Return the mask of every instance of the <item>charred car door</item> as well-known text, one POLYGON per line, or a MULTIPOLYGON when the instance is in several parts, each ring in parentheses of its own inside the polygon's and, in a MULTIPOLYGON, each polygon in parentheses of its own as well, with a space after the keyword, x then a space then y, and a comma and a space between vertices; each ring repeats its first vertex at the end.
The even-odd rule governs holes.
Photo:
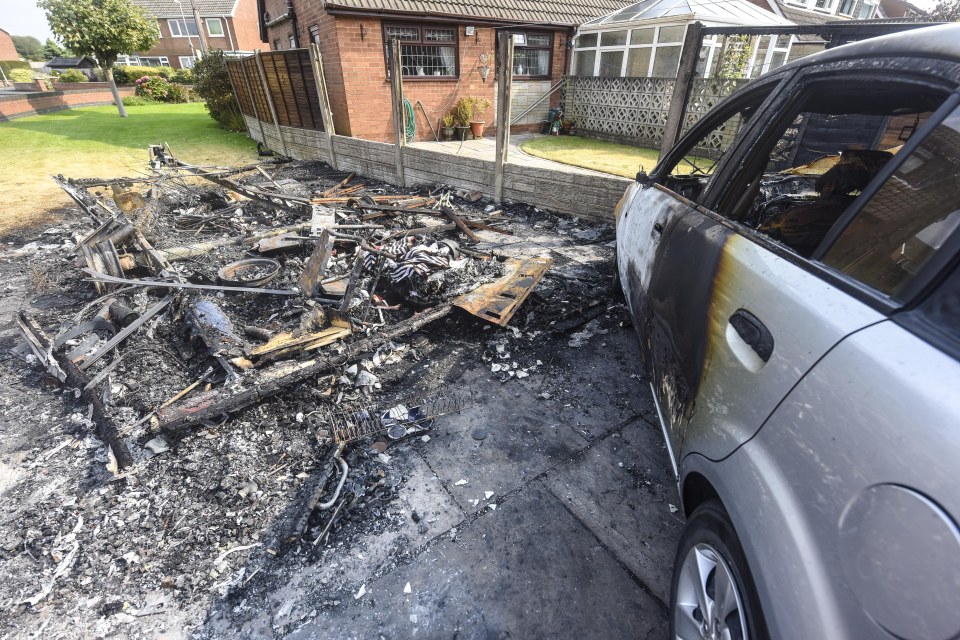
MULTIPOLYGON (((658 169, 652 202, 683 201, 684 191, 691 200, 685 209, 673 208, 661 223, 662 229, 642 299, 643 320, 637 325, 648 356, 648 369, 656 400, 676 458, 694 450, 714 460, 724 458, 755 433, 780 402, 810 368, 845 336, 884 319, 882 302, 853 295, 806 262, 843 212, 853 209, 896 151, 926 121, 947 95, 903 69, 902 61, 891 60, 888 68, 877 59, 804 70, 757 115, 700 192, 690 188, 691 179, 682 170, 684 163, 701 166, 719 142, 715 120, 686 136, 658 169)), ((630 209, 639 212, 636 194, 630 209)))

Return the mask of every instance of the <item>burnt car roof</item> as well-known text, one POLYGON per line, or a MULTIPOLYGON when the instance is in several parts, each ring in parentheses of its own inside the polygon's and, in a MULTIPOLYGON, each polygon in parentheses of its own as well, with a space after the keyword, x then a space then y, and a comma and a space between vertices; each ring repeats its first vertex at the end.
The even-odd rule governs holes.
POLYGON ((960 61, 960 24, 945 24, 921 28, 873 38, 844 45, 801 58, 779 68, 777 72, 795 69, 821 63, 852 58, 876 56, 903 56, 936 58, 960 61))

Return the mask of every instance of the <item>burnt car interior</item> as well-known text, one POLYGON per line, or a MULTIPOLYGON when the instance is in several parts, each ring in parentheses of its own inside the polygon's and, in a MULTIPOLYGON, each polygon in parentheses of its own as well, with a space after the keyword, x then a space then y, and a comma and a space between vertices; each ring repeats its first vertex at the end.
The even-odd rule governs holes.
MULTIPOLYGON (((799 93, 792 107, 783 108, 784 116, 765 133, 719 201, 716 210, 724 216, 748 226, 803 257, 811 257, 836 222, 872 180, 949 96, 945 91, 908 84, 899 90, 889 82, 860 83, 847 81, 818 82, 799 93)), ((678 194, 697 202, 720 159, 761 101, 762 96, 729 117, 691 146, 664 179, 664 185, 678 194)))

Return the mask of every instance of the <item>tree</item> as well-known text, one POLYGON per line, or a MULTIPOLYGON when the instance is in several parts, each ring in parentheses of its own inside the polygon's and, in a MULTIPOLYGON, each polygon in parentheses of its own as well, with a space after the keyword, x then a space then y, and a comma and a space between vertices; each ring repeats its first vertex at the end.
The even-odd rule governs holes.
POLYGON ((42 55, 42 44, 38 39, 32 36, 16 36, 11 36, 16 50, 20 56, 28 60, 39 60, 42 55))
POLYGON ((926 13, 926 17, 931 21, 938 22, 960 22, 960 0, 940 0, 933 9, 926 13))
POLYGON ((67 51, 53 40, 48 38, 42 47, 42 52, 44 60, 49 60, 53 58, 60 57, 67 55, 67 51))
POLYGON ((113 77, 113 67, 120 54, 151 50, 160 36, 156 21, 128 0, 39 0, 38 5, 45 11, 50 28, 57 37, 78 56, 91 56, 95 58, 110 86, 121 117, 128 117, 113 77))

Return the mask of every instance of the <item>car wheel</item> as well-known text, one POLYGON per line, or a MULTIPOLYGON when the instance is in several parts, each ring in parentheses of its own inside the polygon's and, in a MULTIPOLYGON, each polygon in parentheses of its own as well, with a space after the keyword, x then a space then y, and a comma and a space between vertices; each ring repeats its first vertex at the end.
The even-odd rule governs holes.
POLYGON ((744 554, 729 517, 718 500, 710 500, 697 507, 689 518, 681 539, 675 561, 671 597, 671 640, 766 640, 768 636, 759 604, 759 600, 744 554))

